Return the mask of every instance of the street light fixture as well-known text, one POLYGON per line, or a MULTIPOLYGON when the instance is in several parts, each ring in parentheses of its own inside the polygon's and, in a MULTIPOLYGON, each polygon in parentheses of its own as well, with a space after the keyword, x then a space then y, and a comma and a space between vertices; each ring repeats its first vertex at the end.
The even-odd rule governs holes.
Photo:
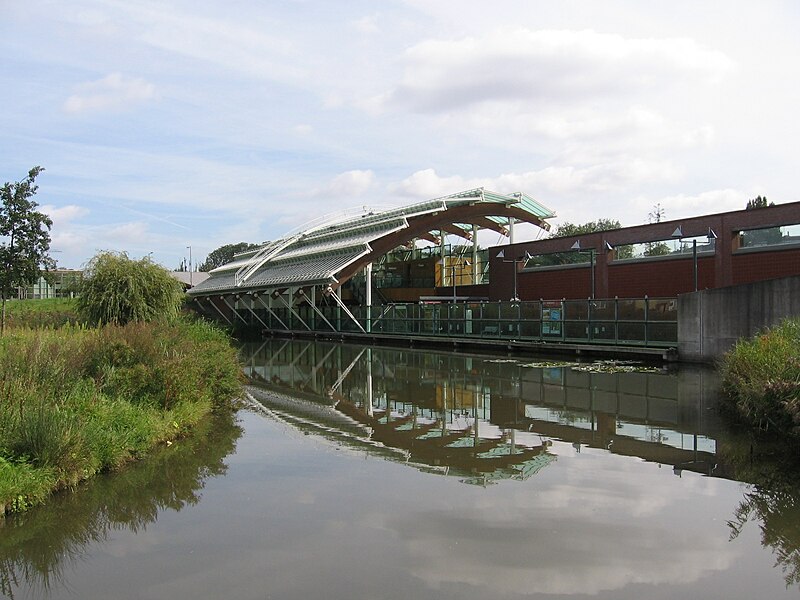
POLYGON ((496 256, 497 258, 501 258, 503 263, 513 263, 514 267, 513 271, 514 275, 514 291, 513 296, 511 299, 512 302, 519 302, 520 300, 518 296, 517 283, 517 263, 524 261, 526 262, 532 258, 532 255, 526 251, 523 256, 512 259, 504 259, 505 254, 503 249, 496 256))
POLYGON ((462 269, 467 266, 471 266, 472 263, 468 260, 464 259, 463 261, 456 261, 451 264, 451 275, 453 291, 453 298, 452 302, 455 303, 456 301, 456 267, 460 266, 462 269))
MULTIPOLYGON (((584 250, 581 247, 580 240, 576 240, 570 248, 580 253, 589 254, 590 260, 590 269, 591 291, 591 299, 595 299, 595 291, 596 287, 595 278, 595 248, 584 250)), ((608 242, 604 242, 606 249, 610 251, 613 247, 608 242)))

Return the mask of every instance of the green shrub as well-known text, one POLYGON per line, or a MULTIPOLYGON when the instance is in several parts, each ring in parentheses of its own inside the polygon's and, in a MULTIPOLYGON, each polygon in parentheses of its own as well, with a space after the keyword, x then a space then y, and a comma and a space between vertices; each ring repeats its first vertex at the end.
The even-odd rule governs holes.
POLYGON ((115 324, 122 325, 132 322, 160 320, 169 322, 177 316, 183 295, 180 284, 162 267, 152 262, 149 257, 134 261, 124 253, 103 252, 93 257, 85 271, 77 303, 78 311, 81 317, 91 324, 115 324))
POLYGON ((723 396, 723 405, 740 420, 761 430, 779 434, 796 436, 800 435, 800 319, 789 319, 751 339, 740 340, 725 357, 721 367, 723 396))

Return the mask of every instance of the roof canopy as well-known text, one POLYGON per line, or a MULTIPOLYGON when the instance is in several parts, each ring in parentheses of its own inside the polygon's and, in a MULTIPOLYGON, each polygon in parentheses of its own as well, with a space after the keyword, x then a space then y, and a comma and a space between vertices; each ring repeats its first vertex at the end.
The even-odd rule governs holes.
POLYGON ((338 287, 365 266, 390 251, 418 239, 440 242, 441 231, 471 239, 473 226, 491 229, 507 235, 506 223, 514 221, 531 223, 549 231, 547 220, 556 214, 529 196, 520 192, 505 195, 478 188, 455 194, 398 208, 380 211, 345 212, 323 218, 277 240, 267 243, 255 250, 237 256, 236 260, 211 271, 208 279, 190 290, 188 294, 198 296, 271 290, 322 284, 338 287))

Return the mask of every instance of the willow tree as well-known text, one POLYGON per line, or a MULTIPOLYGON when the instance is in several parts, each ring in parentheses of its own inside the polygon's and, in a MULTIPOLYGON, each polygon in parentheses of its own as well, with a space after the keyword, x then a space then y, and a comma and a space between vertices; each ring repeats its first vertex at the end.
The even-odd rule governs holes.
POLYGON ((123 325, 130 322, 169 320, 177 316, 183 295, 181 284, 170 275, 168 271, 147 257, 137 260, 130 259, 125 253, 101 252, 90 261, 84 273, 77 302, 78 310, 82 318, 89 323, 98 325, 111 324, 123 325))
POLYGON ((37 166, 29 171, 28 175, 24 180, 13 183, 6 182, 0 189, 0 295, 2 301, 2 317, 0 321, 0 336, 4 332, 6 317, 6 301, 15 295, 20 287, 31 285, 46 271, 54 267, 55 263, 49 256, 51 219, 47 215, 36 210, 39 205, 32 199, 38 188, 34 180, 44 168, 37 166))

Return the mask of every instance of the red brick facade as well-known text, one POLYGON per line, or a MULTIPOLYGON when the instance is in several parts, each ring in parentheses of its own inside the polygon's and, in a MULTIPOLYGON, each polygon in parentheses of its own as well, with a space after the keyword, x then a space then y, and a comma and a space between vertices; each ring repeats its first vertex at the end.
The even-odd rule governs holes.
POLYGON ((554 238, 489 249, 491 281, 489 293, 490 300, 509 300, 513 295, 513 269, 518 266, 517 293, 522 300, 573 298, 588 298, 592 296, 592 271, 588 264, 521 270, 523 260, 516 264, 507 259, 523 257, 527 251, 532 255, 569 251, 577 240, 583 250, 594 250, 596 254, 594 273, 594 296, 598 298, 675 296, 694 290, 694 261, 691 254, 632 260, 615 260, 613 251, 606 248, 669 239, 679 226, 684 238, 704 236, 712 229, 717 238, 714 252, 699 252, 697 259, 698 289, 715 288, 800 274, 800 244, 754 248, 740 248, 740 232, 752 229, 800 224, 800 201, 765 208, 722 213, 563 238, 554 238), (496 256, 502 249, 504 257, 496 256))

